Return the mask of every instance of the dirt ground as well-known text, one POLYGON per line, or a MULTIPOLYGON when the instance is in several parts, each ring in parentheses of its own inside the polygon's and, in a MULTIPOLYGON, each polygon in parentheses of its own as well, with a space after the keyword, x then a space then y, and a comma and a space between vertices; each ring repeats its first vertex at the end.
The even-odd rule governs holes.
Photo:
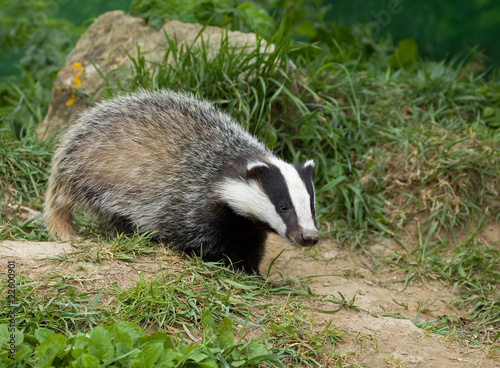
MULTIPOLYGON (((302 280, 317 294, 338 296, 341 292, 347 300, 355 299, 355 304, 364 311, 358 312, 352 309, 344 309, 334 315, 315 311, 314 320, 318 325, 325 325, 332 319, 336 327, 348 332, 342 341, 337 346, 337 350, 356 352, 348 358, 348 362, 356 362, 363 367, 500 367, 500 361, 487 357, 487 349, 477 348, 429 333, 415 326, 411 321, 418 315, 417 320, 436 319, 443 315, 456 315, 445 303, 453 298, 451 288, 438 282, 414 284, 401 291, 402 284, 395 281, 403 279, 403 274, 391 273, 376 274, 354 260, 347 247, 341 248, 331 239, 322 240, 313 253, 303 248, 294 248, 273 235, 268 242, 266 255, 261 272, 265 276, 270 264, 281 251, 270 272, 269 280, 279 280, 283 277, 302 280), (401 319, 381 316, 375 312, 393 315, 398 313, 407 319, 401 319)), ((97 291, 114 283, 121 287, 132 286, 139 277, 135 270, 141 271, 143 275, 153 277, 159 270, 158 262, 152 257, 140 257, 140 263, 134 263, 133 268, 125 262, 115 261, 97 264, 87 262, 84 269, 70 264, 58 265, 43 259, 50 255, 56 255, 75 250, 69 243, 0 241, 0 260, 16 260, 16 271, 35 279, 41 278, 48 270, 57 271, 76 275, 76 281, 86 279, 82 286, 89 291, 97 291)), ((374 248, 382 255, 394 251, 397 245, 389 241, 374 248)), ((338 307, 330 303, 318 302, 318 309, 334 309, 338 307)))

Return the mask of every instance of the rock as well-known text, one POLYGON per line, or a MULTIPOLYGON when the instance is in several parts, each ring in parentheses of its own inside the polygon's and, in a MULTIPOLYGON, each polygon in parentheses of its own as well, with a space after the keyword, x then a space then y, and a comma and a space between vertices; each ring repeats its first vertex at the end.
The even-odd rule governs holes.
POLYGON ((331 250, 323 253, 322 254, 323 259, 327 260, 331 260, 337 257, 338 253, 338 251, 331 250))
POLYGON ((42 260, 48 258, 53 258, 58 256, 62 256, 67 253, 74 251, 75 249, 70 243, 54 242, 30 242, 22 241, 0 240, 0 258, 6 260, 30 261, 37 260, 42 260))
POLYGON ((380 259, 385 258, 389 256, 402 249, 396 240, 382 236, 378 243, 370 246, 369 250, 376 259, 380 259))
MULTIPOLYGON (((53 86, 51 100, 47 114, 37 130, 40 137, 45 137, 53 133, 71 121, 73 115, 88 106, 87 99, 95 97, 99 99, 99 91, 105 87, 106 83, 100 74, 107 75, 118 69, 129 70, 133 65, 127 53, 136 59, 139 45, 141 54, 150 62, 162 62, 168 45, 165 33, 171 39, 177 38, 178 45, 184 44, 198 46, 203 40, 207 48, 207 53, 210 57, 216 54, 221 44, 221 39, 227 35, 229 45, 239 47, 243 51, 256 45, 256 35, 251 33, 233 32, 216 27, 208 26, 201 32, 203 26, 199 24, 188 24, 173 20, 166 20, 161 29, 157 30, 143 19, 131 16, 119 11, 113 11, 100 15, 81 37, 72 51, 67 58, 65 66, 59 73, 53 86)), ((114 77, 118 77, 119 73, 114 73, 114 77)))
POLYGON ((36 225, 41 225, 41 221, 37 218, 41 217, 41 212, 35 210, 29 207, 21 205, 14 205, 7 203, 4 208, 0 208, 2 211, 1 213, 4 220, 8 222, 14 222, 16 221, 21 222, 25 222, 32 221, 36 225))

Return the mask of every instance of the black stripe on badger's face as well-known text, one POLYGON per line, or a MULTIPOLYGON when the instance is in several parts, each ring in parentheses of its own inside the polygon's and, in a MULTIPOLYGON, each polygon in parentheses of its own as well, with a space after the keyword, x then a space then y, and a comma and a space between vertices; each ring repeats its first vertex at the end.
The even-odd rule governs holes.
POLYGON ((274 207, 275 211, 280 217, 283 222, 286 226, 286 229, 294 229, 298 228, 298 220, 288 187, 285 183, 285 179, 282 173, 277 166, 267 163, 267 168, 256 175, 255 180, 259 182, 264 192, 267 196, 274 207))
MULTIPOLYGON (((288 240, 293 244, 308 245, 313 245, 317 243, 319 237, 315 219, 314 196, 314 189, 312 181, 312 173, 313 165, 312 161, 308 161, 305 165, 297 165, 293 166, 277 159, 273 158, 270 162, 266 162, 266 167, 259 168, 257 165, 256 179, 260 184, 264 192, 274 206, 275 212, 281 219, 287 228, 283 237, 288 240)), ((252 174, 250 169, 249 176, 252 174)))

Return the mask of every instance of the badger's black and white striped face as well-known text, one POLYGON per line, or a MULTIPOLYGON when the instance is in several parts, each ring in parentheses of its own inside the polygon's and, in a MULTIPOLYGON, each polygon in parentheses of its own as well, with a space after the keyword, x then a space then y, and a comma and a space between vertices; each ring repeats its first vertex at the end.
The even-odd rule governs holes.
POLYGON ((302 165, 291 165, 272 156, 267 161, 253 161, 248 163, 246 169, 246 176, 244 180, 228 178, 222 181, 217 191, 223 200, 237 213, 242 216, 264 222, 286 240, 295 245, 311 246, 317 243, 319 239, 319 235, 315 219, 315 196, 312 178, 314 164, 311 159, 302 165))

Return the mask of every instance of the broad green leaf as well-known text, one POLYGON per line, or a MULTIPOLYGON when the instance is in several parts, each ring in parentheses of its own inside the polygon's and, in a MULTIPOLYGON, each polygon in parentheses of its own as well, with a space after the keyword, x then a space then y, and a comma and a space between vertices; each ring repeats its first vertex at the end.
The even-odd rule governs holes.
POLYGON ((114 331, 126 331, 131 337, 133 341, 135 341, 141 337, 144 336, 144 332, 141 327, 140 328, 137 324, 125 321, 119 321, 117 322, 111 326, 111 330, 114 331))
POLYGON ((248 351, 248 356, 249 360, 251 360, 258 357, 267 355, 270 353, 269 352, 265 346, 261 343, 257 341, 252 341, 249 346, 248 351))
POLYGON ((500 108, 486 107, 483 110, 483 114, 484 120, 487 126, 491 128, 495 129, 500 127, 500 108))
POLYGON ((139 345, 142 345, 148 342, 150 343, 155 342, 159 342, 163 343, 165 349, 166 348, 174 348, 174 344, 171 339, 167 334, 163 332, 159 331, 155 332, 150 335, 145 335, 136 340, 139 345))
POLYGON ((154 343, 145 346, 142 352, 138 354, 138 356, 130 361, 130 368, 150 368, 154 366, 157 361, 161 356, 163 352, 163 343, 154 343))
POLYGON ((98 368, 99 366, 99 361, 95 356, 85 353, 83 353, 78 359, 82 367, 87 368, 98 368))
POLYGON ((134 344, 133 340, 130 334, 126 331, 114 325, 110 328, 110 331, 113 338, 115 344, 120 343, 122 343, 126 345, 131 349, 133 348, 134 344))
POLYGON ((458 270, 459 273, 461 277, 466 278, 466 274, 464 269, 462 265, 459 265, 458 270))
POLYGON ((24 334, 18 330, 16 327, 15 331, 9 331, 10 328, 9 325, 3 324, 1 325, 0 326, 0 348, 3 344, 8 343, 12 339, 12 335, 14 335, 15 345, 17 346, 21 344, 24 340, 24 334))
POLYGON ((219 367, 216 361, 212 360, 207 360, 207 361, 192 363, 189 364, 189 367, 204 368, 219 368, 219 367))
POLYGON ((70 339, 72 339, 71 343, 69 338, 67 342, 71 344, 71 355, 74 359, 75 358, 79 357, 82 353, 86 351, 86 347, 88 346, 89 338, 82 333, 80 332, 74 337, 70 339))
POLYGON ((196 362, 200 362, 207 358, 208 356, 202 352, 196 351, 189 355, 188 359, 196 362))
POLYGON ((160 361, 158 365, 161 366, 166 365, 168 366, 173 365, 181 360, 185 355, 182 353, 173 349, 167 349, 164 353, 164 354, 161 361, 160 361))
POLYGON ((410 38, 408 39, 404 39, 398 42, 396 52, 389 58, 389 66, 394 69, 398 69, 416 62, 418 54, 418 46, 414 39, 410 38))
POLYGON ((98 326, 92 330, 90 334, 90 339, 88 349, 88 353, 94 356, 101 362, 105 362, 112 359, 114 356, 115 352, 113 344, 112 345, 111 334, 104 327, 98 326))
POLYGON ((35 350, 35 357, 37 362, 36 367, 50 367, 55 357, 64 351, 66 347, 66 339, 63 335, 59 334, 54 334, 43 341, 35 350))
POLYGON ((213 331, 214 329, 214 323, 210 310, 205 310, 202 314, 200 318, 200 321, 202 326, 205 331, 205 333, 209 333, 213 331))
POLYGON ((0 347, 6 342, 10 339, 10 333, 8 330, 8 325, 2 324, 0 326, 0 347))
MULTIPOLYGON (((19 361, 20 360, 27 359, 32 353, 32 349, 26 344, 21 344, 20 348, 15 354, 14 359, 19 361)), ((1 358, 0 360, 1 362, 1 358)))
POLYGON ((119 356, 125 355, 131 351, 132 349, 132 347, 125 343, 120 341, 116 342, 115 340, 116 351, 116 355, 119 356))
POLYGON ((496 109, 488 106, 483 109, 483 117, 488 118, 494 115, 495 115, 496 109))
POLYGON ((219 341, 219 346, 223 349, 229 346, 234 344, 234 336, 233 329, 234 331, 234 326, 231 320, 227 317, 225 317, 220 323, 217 330, 217 334, 219 341))
POLYGON ((261 355, 254 357, 246 362, 248 366, 249 365, 252 365, 259 362, 264 361, 279 361, 282 357, 283 359, 284 355, 272 354, 268 354, 264 355, 261 355))
POLYGON ((35 336, 27 334, 25 334, 24 337, 24 342, 25 342, 30 345, 30 346, 35 347, 39 345, 39 341, 38 340, 35 336))
POLYGON ((40 328, 35 331, 35 336, 40 343, 42 342, 49 337, 54 335, 55 333, 54 331, 44 328, 40 328))

